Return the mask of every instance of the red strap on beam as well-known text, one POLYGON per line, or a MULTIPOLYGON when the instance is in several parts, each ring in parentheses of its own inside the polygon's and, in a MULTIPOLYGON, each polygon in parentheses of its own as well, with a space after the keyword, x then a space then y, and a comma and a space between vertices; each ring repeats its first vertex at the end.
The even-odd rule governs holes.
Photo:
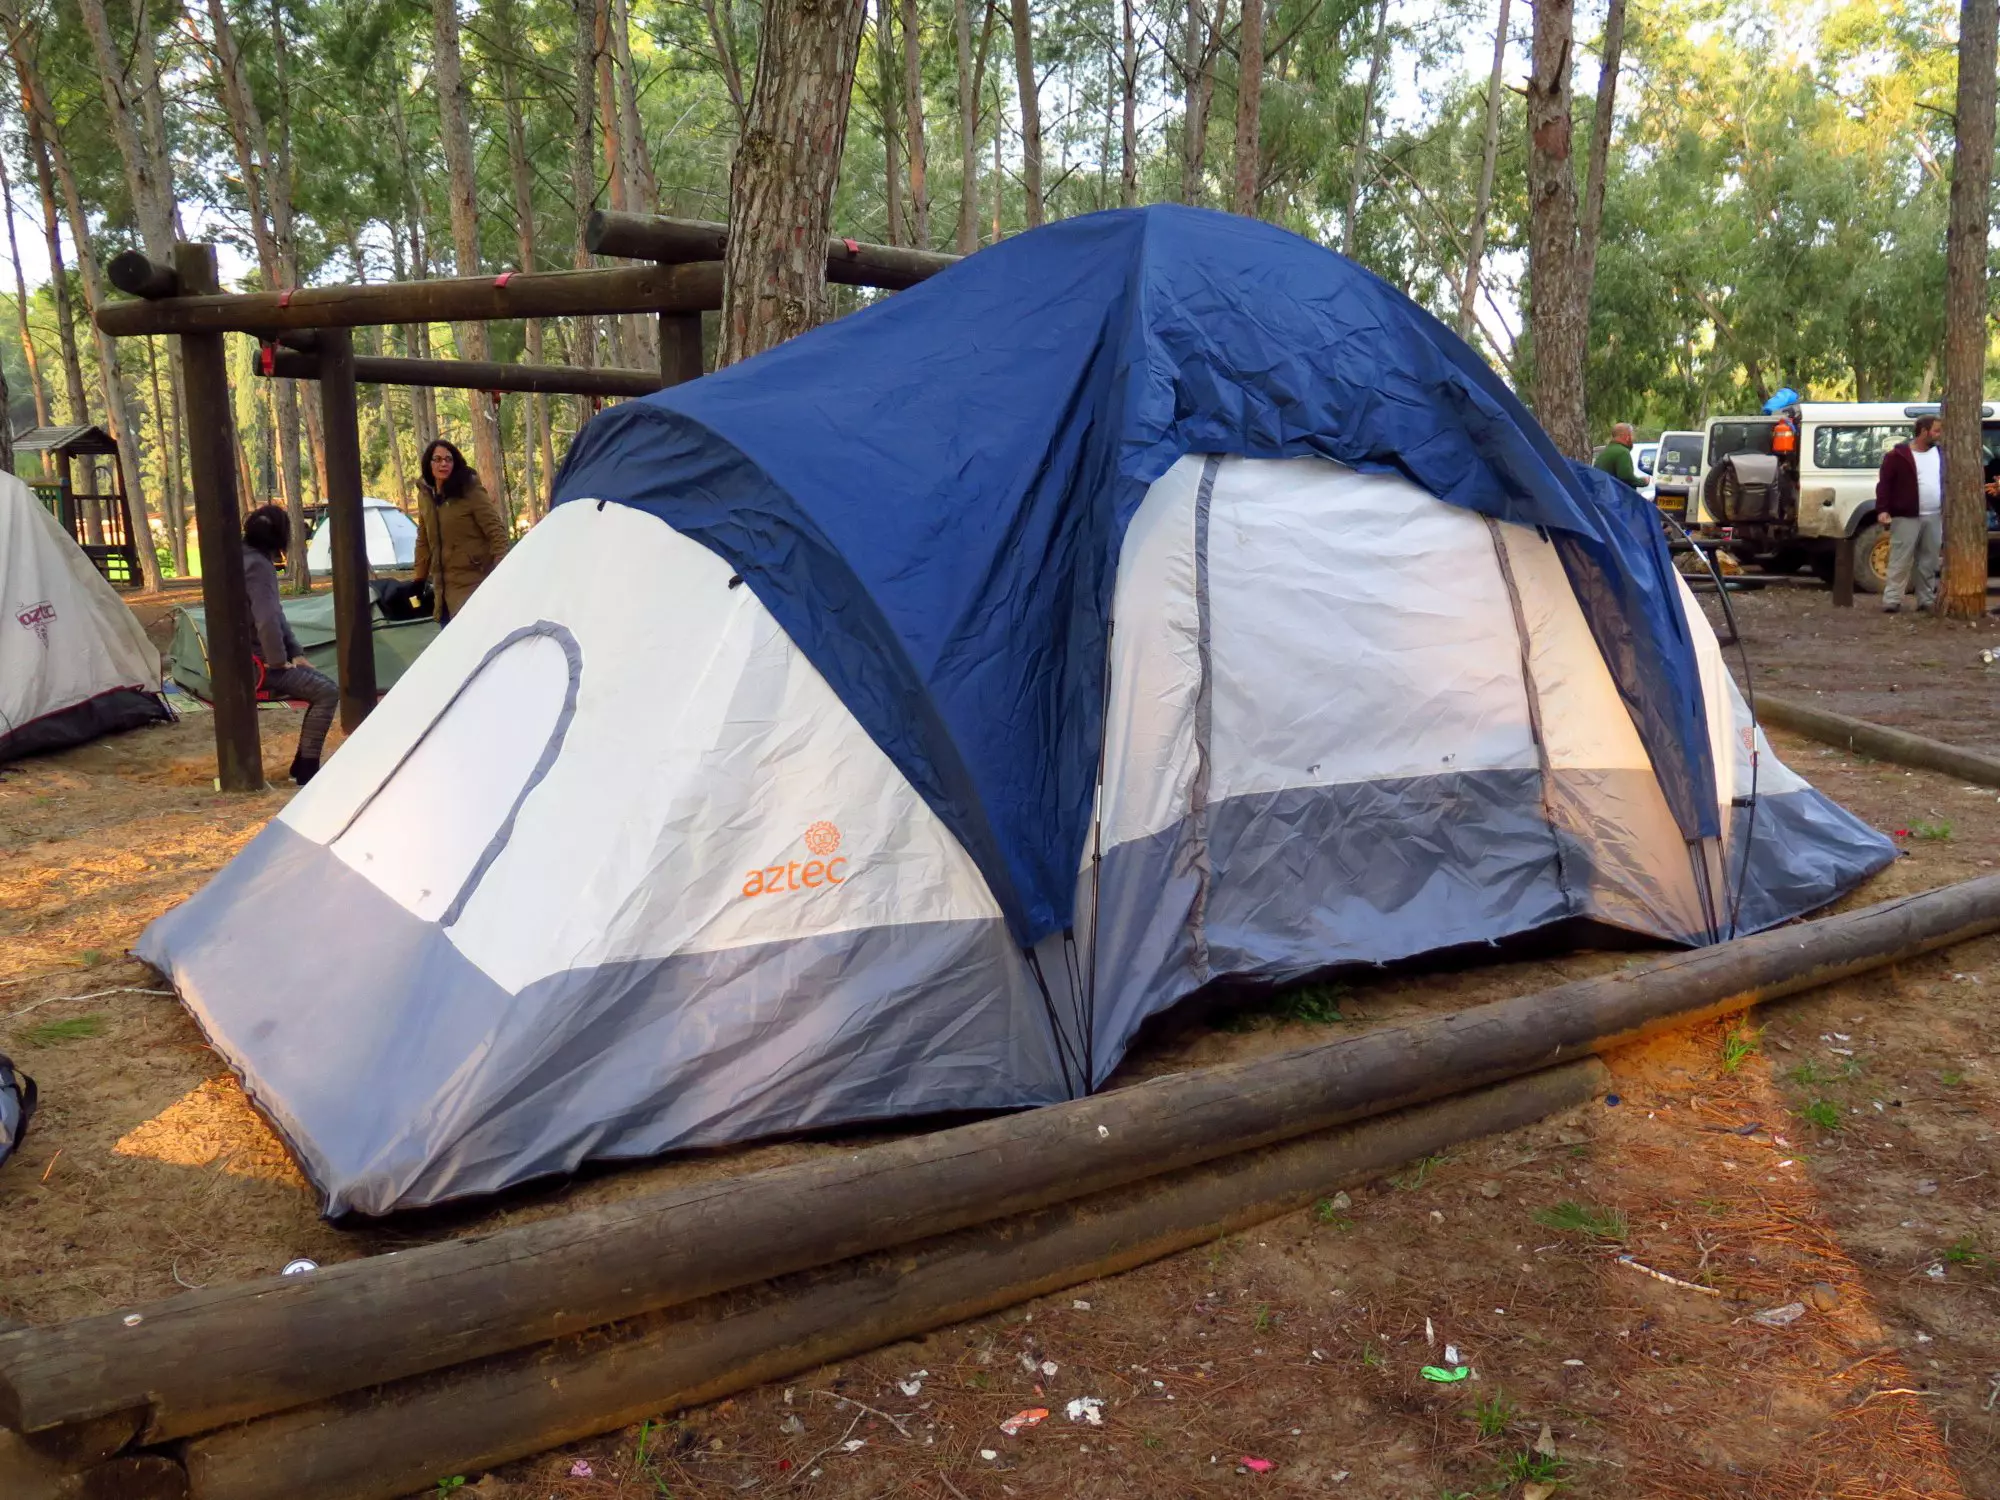
POLYGON ((269 343, 259 345, 257 356, 259 372, 266 376, 274 375, 276 347, 269 343))
POLYGON ((497 288, 505 288, 516 273, 514 270, 507 270, 496 276, 493 284, 497 288))
POLYGON ((860 247, 857 241, 851 238, 844 238, 842 242, 845 246, 850 255, 858 256, 860 252, 860 247))
POLYGON ((279 297, 279 307, 284 308, 288 306, 297 288, 286 288, 281 291, 279 297))

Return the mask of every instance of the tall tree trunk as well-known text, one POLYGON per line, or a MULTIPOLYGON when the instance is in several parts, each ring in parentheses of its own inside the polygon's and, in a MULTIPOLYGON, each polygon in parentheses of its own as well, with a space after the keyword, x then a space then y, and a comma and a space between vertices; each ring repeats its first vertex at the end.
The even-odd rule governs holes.
POLYGON ((920 15, 918 0, 902 0, 902 19, 905 78, 904 98, 907 116, 907 126, 912 242, 923 250, 931 248, 925 125, 925 97, 922 72, 920 15))
POLYGON ((658 185, 646 145, 638 102, 639 90, 630 42, 630 0, 612 0, 611 33, 619 80, 621 140, 625 152, 628 193, 635 211, 656 212, 658 207, 658 185))
POLYGON ((1580 314, 1586 330, 1605 200, 1610 146, 1615 117, 1616 88, 1622 60, 1626 0, 1610 0, 1601 54, 1601 63, 1587 163, 1585 190, 1578 233, 1578 275, 1585 304, 1580 314))
POLYGON ((594 0, 593 25, 593 53, 597 70, 597 93, 609 203, 612 211, 627 212, 630 207, 620 129, 616 87, 613 75, 609 0, 594 0))
POLYGON ((1005 180, 1002 156, 1002 133, 1000 127, 1002 104, 996 82, 992 113, 994 119, 992 177, 992 242, 997 244, 1003 236, 1003 210, 1005 194, 1005 180))
POLYGON ((1136 88, 1138 69, 1138 60, 1133 0, 1121 0, 1121 176, 1120 207, 1131 208, 1137 204, 1136 88))
POLYGON ((1232 209, 1238 214, 1253 217, 1257 215, 1260 175, 1260 116, 1262 75, 1264 67, 1264 0, 1242 0, 1242 19, 1239 31, 1239 63, 1232 209))
POLYGON ((1584 401, 1583 367, 1587 289, 1582 283, 1577 244, 1577 193, 1571 146, 1573 134, 1571 76, 1573 33, 1573 0, 1544 0, 1535 6, 1527 96, 1529 220, 1529 330, 1532 341, 1532 406, 1557 448, 1575 460, 1587 459, 1589 450, 1584 401))
POLYGON ((1183 69, 1185 108, 1182 145, 1181 202, 1198 206, 1205 198, 1207 136, 1214 89, 1214 67, 1225 29, 1227 0, 1216 0, 1213 15, 1204 9, 1202 0, 1186 0, 1183 69))
MULTIPOLYGON (((94 47, 99 79, 130 196, 147 254, 160 264, 172 261, 174 237, 174 199, 165 139, 153 139, 153 122, 164 118, 159 111, 148 112, 142 95, 159 90, 150 17, 144 6, 134 6, 134 51, 129 67, 112 35, 102 0, 76 0, 94 47)), ((142 434, 127 418, 122 379, 114 355, 103 371, 108 411, 117 427, 121 467, 137 533, 132 539, 146 586, 157 592, 162 582, 142 477, 142 434)), ((73 235, 85 281, 87 304, 93 315, 102 298, 94 264, 90 262, 80 205, 71 203, 73 235)), ((61 143, 56 141, 53 117, 44 102, 43 130, 50 136, 67 200, 75 197, 61 143)), ((99 337, 100 350, 115 348, 115 342, 99 337)), ((162 454, 163 464, 175 463, 177 455, 162 454)))
MULTIPOLYGON (((440 135, 448 169, 450 218, 457 275, 478 275, 481 269, 476 198, 476 175, 468 113, 469 93, 464 80, 456 0, 433 0, 436 87, 440 117, 440 135)), ((468 401, 477 466, 496 504, 505 512, 506 504, 504 460, 494 413, 488 403, 468 401)), ((490 355, 485 324, 472 322, 454 326, 454 340, 462 357, 484 362, 490 355)))
POLYGON ((825 245, 843 148, 856 62, 865 14, 863 0, 768 0, 747 127, 732 164, 728 245, 725 250, 722 325, 718 365, 736 363, 818 324, 825 306, 825 245))
MULTIPOLYGON (((586 221, 596 202, 596 62, 593 0, 573 0, 576 48, 571 150, 571 185, 576 214, 573 261, 577 269, 589 269, 593 262, 585 238, 586 221)), ((591 368, 597 364, 597 324, 594 316, 581 315, 574 319, 574 363, 591 368)), ((579 432, 592 414, 591 398, 579 396, 576 400, 577 428, 579 432)))
POLYGON ((41 371, 37 348, 31 332, 27 312, 28 300, 17 241, 10 179, 6 169, 4 153, 0 153, 0 202, 4 202, 10 260, 14 271, 17 292, 16 309, 19 335, 30 376, 38 426, 50 426, 49 399, 41 371))
MULTIPOLYGON (((170 459, 163 464, 162 503, 169 549, 175 576, 187 577, 187 566, 184 501, 177 466, 170 459)), ((156 448, 164 456, 178 452, 178 444, 169 432, 166 405, 163 400, 155 338, 149 336, 144 339, 152 401, 156 448)))
MULTIPOLYGON (((532 167, 528 159, 524 118, 513 52, 502 53, 501 82, 505 98, 510 175, 516 222, 518 263, 523 272, 536 270, 532 167)), ((546 398, 538 393, 526 397, 533 444, 540 454, 539 473, 545 481, 553 476, 553 459, 546 398)), ((545 342, 543 320, 527 319, 525 329, 526 358, 531 365, 544 363, 545 342)), ((534 483, 535 467, 531 461, 527 469, 531 481, 524 503, 530 520, 542 515, 547 486, 534 483)), ((514 10, 513 0, 506 0, 499 13, 505 31, 518 36, 518 27, 508 24, 514 10)))
MULTIPOLYGON (((1388 38, 1387 26, 1388 0, 1379 0, 1375 33, 1351 165, 1349 187, 1343 220, 1342 253, 1350 258, 1355 254, 1361 196, 1366 178, 1376 100, 1381 74, 1386 61, 1388 38)), ((1566 5, 1572 0, 1560 0, 1566 5)))
POLYGON ((898 123, 900 88, 894 63, 895 0, 876 0, 875 54, 879 98, 878 113, 885 168, 884 188, 888 243, 897 246, 908 244, 911 237, 905 204, 898 123))
POLYGON ((747 124, 747 101, 737 56, 738 35, 735 21, 733 0, 701 0, 712 44, 725 85, 728 91, 736 118, 739 137, 747 124))
POLYGON ((1467 248, 1456 329, 1461 337, 1470 340, 1476 321, 1476 309, 1497 159, 1510 0, 1500 0, 1493 57, 1485 108, 1485 132, 1481 171, 1467 248))
POLYGON ((1030 0, 1010 0, 1018 94, 1022 118, 1023 172, 1026 224, 1030 229, 1044 223, 1042 139, 1030 0))
MULTIPOLYGON (((252 93, 224 0, 207 0, 214 51, 214 68, 245 193, 261 277, 265 286, 276 291, 295 285, 296 250, 292 222, 292 187, 289 154, 289 74, 282 64, 286 46, 281 12, 272 8, 274 60, 279 60, 279 138, 283 150, 275 155, 265 121, 252 93)), ((304 535, 305 517, 300 445, 301 411, 296 381, 277 380, 272 393, 279 493, 296 535, 304 535)), ((288 580, 295 591, 304 592, 311 584, 304 546, 294 548, 288 560, 288 580)))
POLYGON ((1983 378, 1991 315, 1988 279, 1988 246, 1995 135, 1996 0, 1961 0, 1956 133, 1947 236, 1944 432, 1946 491, 1944 502, 1944 559, 1940 608, 1944 616, 1981 619, 1986 613, 1987 548, 1982 457, 1983 378))
POLYGON ((961 181, 955 250, 961 255, 969 255, 979 248, 978 139, 977 98, 972 73, 972 40, 970 0, 954 0, 955 53, 961 181))
MULTIPOLYGON (((56 316, 69 423, 88 424, 90 416, 75 333, 69 282, 61 247, 58 204, 48 144, 42 133, 38 115, 27 110, 27 130, 31 154, 35 164, 42 209, 46 253, 51 267, 51 287, 56 316)), ((22 84, 26 98, 27 78, 22 72, 22 84)))

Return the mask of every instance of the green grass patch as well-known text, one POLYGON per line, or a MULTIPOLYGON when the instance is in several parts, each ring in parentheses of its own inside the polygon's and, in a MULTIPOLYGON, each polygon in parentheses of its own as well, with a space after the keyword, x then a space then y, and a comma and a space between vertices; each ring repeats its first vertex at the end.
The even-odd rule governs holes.
POLYGON ((1825 1077, 1814 1062, 1806 1061, 1791 1069, 1786 1076, 1794 1084, 1803 1088, 1811 1088, 1825 1081, 1825 1077))
POLYGON ((1845 1124, 1838 1105, 1830 1100, 1822 1098, 1813 1101, 1797 1112, 1798 1118, 1820 1129, 1831 1132, 1840 1131, 1845 1124))
POLYGON ((1278 997, 1271 1009, 1281 1021, 1300 1024, 1325 1025, 1340 1023, 1347 1019, 1342 1010, 1342 1003, 1352 995, 1351 987, 1343 984, 1321 984, 1302 987, 1278 997))
POLYGON ((1948 820, 1939 819, 1932 821, 1919 822, 1911 825, 1910 832, 1913 838, 1926 841, 1950 841, 1953 836, 1953 826, 1948 820))
POLYGON ((1436 1169, 1448 1159, 1444 1153, 1423 1157, 1407 1171, 1390 1178, 1391 1183, 1400 1190, 1413 1191, 1425 1185, 1436 1169))
POLYGON ((1628 1235, 1628 1226, 1624 1215, 1618 1210, 1582 1204, 1572 1200, 1566 1200, 1551 1207, 1538 1211, 1534 1217, 1536 1222, 1544 1227, 1605 1242, 1622 1242, 1628 1235))
POLYGON ((1721 1067, 1725 1073, 1735 1073, 1746 1059, 1755 1054, 1759 1049, 1762 1030, 1733 1027, 1724 1033, 1721 1042, 1721 1067))
POLYGON ((1960 1072, 1947 1070, 1939 1074, 1940 1083, 1947 1088, 1957 1088, 1963 1085, 1965 1081, 1965 1075, 1960 1072))
POLYGON ((1516 1416, 1516 1411, 1506 1399, 1503 1392, 1497 1392, 1482 1401, 1465 1414, 1475 1425, 1482 1440, 1489 1440, 1503 1435, 1516 1416))
POLYGON ((1954 1265, 1983 1265, 1989 1259, 1984 1253, 1978 1250, 1971 1235, 1961 1237, 1943 1251, 1944 1259, 1954 1265))
POLYGON ((90 1014, 67 1019, 46 1022, 28 1029, 24 1038, 29 1045, 36 1047, 48 1047, 98 1036, 103 1030, 105 1017, 99 1014, 90 1014))
POLYGON ((1565 1482, 1563 1475, 1566 1464, 1558 1457, 1527 1451, 1513 1455, 1501 1469, 1501 1487, 1538 1483, 1551 1486, 1562 1486, 1565 1482))

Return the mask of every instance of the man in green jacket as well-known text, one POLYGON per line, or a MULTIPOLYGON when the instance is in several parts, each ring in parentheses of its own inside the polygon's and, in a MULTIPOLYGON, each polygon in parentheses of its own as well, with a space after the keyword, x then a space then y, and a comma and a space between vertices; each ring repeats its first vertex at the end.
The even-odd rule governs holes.
POLYGON ((1594 467, 1611 475, 1633 489, 1641 488, 1632 453, 1634 434, 1631 424, 1619 423, 1613 427, 1611 440, 1603 447, 1594 460, 1594 467))

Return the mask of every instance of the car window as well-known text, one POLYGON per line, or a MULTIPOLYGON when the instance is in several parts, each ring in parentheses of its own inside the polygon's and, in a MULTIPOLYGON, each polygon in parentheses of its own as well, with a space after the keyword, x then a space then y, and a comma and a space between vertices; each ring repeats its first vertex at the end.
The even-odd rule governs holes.
POLYGON ((1772 453, 1772 433, 1775 423, 1768 421, 1715 422, 1709 430, 1708 463, 1711 469, 1728 458, 1742 453, 1767 454, 1772 453))
POLYGON ((1658 449, 1658 443, 1640 443, 1632 449, 1635 468, 1642 475, 1651 475, 1654 467, 1654 459, 1658 449))
POLYGON ((1702 440, 1699 434, 1682 434, 1666 437, 1661 441, 1654 471, 1659 476, 1692 477, 1701 466, 1702 440))
POLYGON ((1910 436, 1909 423, 1879 423, 1875 424, 1823 424, 1816 427, 1813 436, 1813 462, 1815 468, 1827 470, 1876 470, 1886 452, 1910 436))

